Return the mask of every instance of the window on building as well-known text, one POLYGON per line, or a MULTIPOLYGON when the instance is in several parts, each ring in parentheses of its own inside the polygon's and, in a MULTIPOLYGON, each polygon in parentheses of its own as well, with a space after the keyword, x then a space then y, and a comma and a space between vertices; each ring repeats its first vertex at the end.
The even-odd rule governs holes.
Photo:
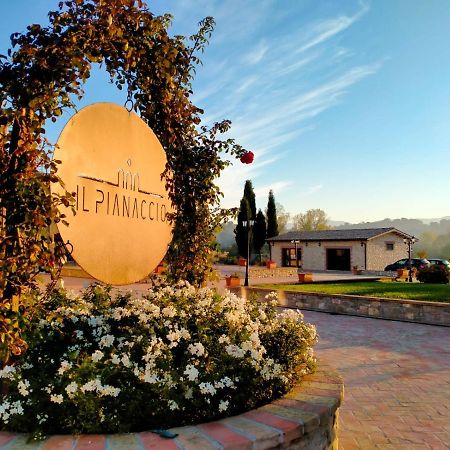
POLYGON ((394 249, 394 243, 392 242, 386 242, 386 250, 389 251, 393 251, 394 249))
MULTIPOLYGON (((297 262, 296 259, 295 252, 295 248, 283 248, 282 251, 282 266, 285 267, 296 267, 297 262)), ((301 266, 301 249, 297 247, 297 253, 298 265, 301 266)))

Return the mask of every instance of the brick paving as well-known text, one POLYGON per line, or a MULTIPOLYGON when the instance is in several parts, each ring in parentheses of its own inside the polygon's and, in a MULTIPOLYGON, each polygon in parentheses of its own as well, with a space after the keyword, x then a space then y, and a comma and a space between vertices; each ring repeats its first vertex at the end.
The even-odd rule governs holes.
POLYGON ((345 392, 343 405, 340 410, 340 449, 346 450, 361 449, 365 450, 378 449, 412 450, 427 449, 450 449, 450 328, 416 324, 305 311, 305 319, 317 326, 320 337, 315 353, 322 361, 335 367, 344 378, 345 392))

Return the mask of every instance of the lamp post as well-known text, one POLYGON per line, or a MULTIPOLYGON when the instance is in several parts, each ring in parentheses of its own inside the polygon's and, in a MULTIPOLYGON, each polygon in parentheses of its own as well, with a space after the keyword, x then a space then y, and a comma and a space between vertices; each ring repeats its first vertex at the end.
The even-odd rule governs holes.
POLYGON ((291 244, 292 242, 295 246, 295 253, 296 265, 297 271, 299 266, 298 263, 298 254, 297 247, 300 242, 299 240, 291 240, 291 244))
POLYGON ((412 238, 407 238, 403 239, 403 242, 408 245, 408 261, 409 277, 408 275, 409 282, 412 282, 412 266, 411 262, 412 246, 416 241, 416 238, 414 237, 410 237, 412 238))
POLYGON ((250 248, 250 234, 251 228, 254 224, 254 220, 249 219, 251 220, 243 220, 242 222, 243 226, 247 228, 247 251, 246 266, 245 277, 244 286, 248 286, 248 272, 249 268, 250 248))

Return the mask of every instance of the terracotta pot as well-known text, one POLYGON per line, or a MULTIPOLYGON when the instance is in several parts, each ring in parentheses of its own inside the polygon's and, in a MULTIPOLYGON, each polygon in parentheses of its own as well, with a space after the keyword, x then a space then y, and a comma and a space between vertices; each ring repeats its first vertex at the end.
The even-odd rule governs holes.
POLYGON ((313 280, 312 273, 298 273, 298 279, 299 283, 305 283, 312 282, 313 280))
POLYGON ((226 282, 226 286, 240 286, 240 278, 230 276, 225 278, 226 282))
POLYGON ((397 269, 397 278, 403 278, 407 279, 409 276, 409 270, 407 269, 397 269))
POLYGON ((277 265, 274 261, 267 261, 266 263, 266 267, 269 269, 275 269, 277 265))
POLYGON ((246 266, 246 259, 241 257, 239 259, 239 266, 246 266))

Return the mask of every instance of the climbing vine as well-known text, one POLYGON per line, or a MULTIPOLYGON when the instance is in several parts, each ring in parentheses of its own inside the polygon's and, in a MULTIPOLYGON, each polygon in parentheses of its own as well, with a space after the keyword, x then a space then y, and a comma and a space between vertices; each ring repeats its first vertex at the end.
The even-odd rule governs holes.
POLYGON ((172 218, 175 227, 173 240, 168 254, 169 272, 173 278, 186 279, 199 286, 207 279, 214 230, 227 213, 218 207, 221 193, 214 181, 228 163, 226 153, 241 159, 247 152, 231 139, 222 139, 221 135, 229 129, 230 123, 225 121, 208 128, 200 126, 202 111, 190 101, 194 70, 213 30, 213 18, 204 19, 195 35, 189 37, 169 36, 168 29, 171 19, 170 15, 154 16, 142 0, 72 0, 59 3, 59 9, 49 13, 49 26, 30 25, 25 33, 14 33, 11 37, 11 46, 6 55, 0 55, 0 296, 3 314, 0 319, 1 347, 5 355, 10 351, 19 355, 26 344, 20 339, 20 322, 27 314, 25 297, 37 289, 36 275, 42 271, 55 275, 64 260, 64 249, 55 244, 49 231, 50 225, 67 219, 57 208, 62 204, 69 206, 74 198, 71 192, 58 196, 50 192, 50 184, 60 182, 57 171, 59 162, 52 159, 54 145, 45 138, 45 126, 48 121, 56 121, 65 109, 75 107, 75 102, 84 96, 83 85, 90 76, 93 64, 100 64, 108 73, 116 87, 127 92, 127 103, 155 132, 167 153, 168 163, 164 175, 169 194, 176 211, 172 218))

